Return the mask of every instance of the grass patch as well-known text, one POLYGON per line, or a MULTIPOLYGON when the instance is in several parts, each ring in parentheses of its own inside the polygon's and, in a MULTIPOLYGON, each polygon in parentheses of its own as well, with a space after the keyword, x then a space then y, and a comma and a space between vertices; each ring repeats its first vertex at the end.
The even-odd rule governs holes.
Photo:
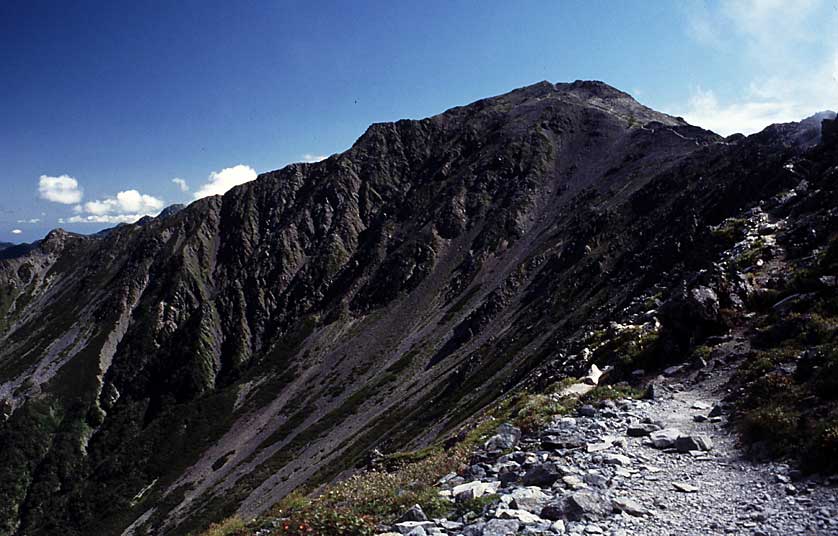
MULTIPOLYGON (((441 517, 453 513, 458 515, 479 514, 498 499, 495 495, 455 504, 439 495, 436 483, 443 475, 458 471, 466 465, 475 447, 488 439, 502 422, 510 422, 528 432, 544 426, 555 416, 570 413, 578 407, 580 400, 574 397, 558 397, 558 393, 578 380, 566 379, 549 386, 544 393, 521 392, 505 398, 487 408, 471 426, 454 434, 456 441, 443 441, 419 450, 389 454, 374 469, 364 471, 340 482, 328 484, 316 495, 305 496, 301 491, 290 494, 274 506, 265 516, 247 525, 245 535, 264 528, 277 535, 325 534, 341 536, 371 536, 380 524, 394 522, 414 504, 419 504, 429 517, 441 517)), ((639 396, 639 391, 620 385, 596 389, 595 400, 639 396)))
POLYGON ((800 417, 800 413, 782 405, 778 404, 761 408, 757 408, 745 414, 740 424, 740 430, 745 440, 751 443, 761 442, 767 448, 769 453, 774 456, 782 456, 790 454, 798 445, 793 439, 800 417))
POLYGON ((490 507, 499 502, 499 496, 496 494, 490 494, 475 498, 468 499, 457 503, 455 513, 458 518, 470 516, 470 515, 477 516, 482 515, 490 507))
POLYGON ((740 366, 735 382, 742 388, 743 396, 736 401, 738 432, 755 454, 795 459, 805 471, 833 473, 838 472, 838 398, 838 321, 834 313, 835 291, 819 283, 819 278, 831 272, 834 262, 832 258, 833 241, 815 265, 795 272, 787 287, 775 290, 770 301, 764 301, 766 314, 751 337, 753 352, 740 366), (791 303, 788 311, 774 311, 770 304, 794 294, 800 295, 796 302, 791 303))
POLYGON ((239 536, 249 534, 246 529, 247 527, 246 523, 240 518, 238 516, 234 516, 219 523, 213 523, 203 534, 203 536, 239 536))
POLYGON ((579 405, 579 399, 572 397, 566 397, 560 398, 556 395, 550 395, 538 393, 534 394, 524 392, 516 401, 512 409, 512 422, 525 432, 532 432, 544 427, 557 415, 565 415, 574 411, 579 405))
POLYGON ((617 384, 615 385, 607 385, 599 386, 581 397, 580 402, 588 404, 595 404, 607 400, 630 399, 638 399, 643 397, 645 391, 625 384, 617 384))
POLYGON ((726 247, 730 247, 741 240, 745 238, 748 223, 746 219, 740 218, 728 218, 719 225, 712 229, 711 233, 713 237, 720 241, 726 247))

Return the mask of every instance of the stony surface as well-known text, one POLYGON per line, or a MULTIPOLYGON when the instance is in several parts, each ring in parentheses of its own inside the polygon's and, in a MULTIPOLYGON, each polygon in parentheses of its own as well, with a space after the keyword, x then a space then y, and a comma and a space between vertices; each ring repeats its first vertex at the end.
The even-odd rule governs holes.
POLYGON ((600 407, 585 406, 574 417, 558 417, 545 430, 522 436, 516 450, 495 457, 483 450, 477 452, 481 477, 473 478, 471 469, 461 476, 466 481, 452 489, 495 488, 498 473, 509 472, 508 465, 513 459, 523 461, 514 472, 515 478, 498 487, 496 500, 480 512, 454 520, 435 520, 424 528, 425 534, 479 536, 519 534, 560 534, 626 536, 678 536, 741 535, 745 536, 838 535, 838 479, 811 478, 792 482, 800 474, 782 463, 758 464, 745 460, 718 402, 726 395, 724 385, 734 366, 713 360, 713 374, 683 368, 680 373, 656 381, 662 395, 653 400, 623 400, 600 407), (642 423, 655 423, 671 431, 672 442, 661 449, 646 433, 642 423), (694 417, 711 411, 722 420, 696 422, 694 417), (598 445, 596 449, 556 446, 562 444, 598 445), (684 442, 691 448, 678 448, 684 442))

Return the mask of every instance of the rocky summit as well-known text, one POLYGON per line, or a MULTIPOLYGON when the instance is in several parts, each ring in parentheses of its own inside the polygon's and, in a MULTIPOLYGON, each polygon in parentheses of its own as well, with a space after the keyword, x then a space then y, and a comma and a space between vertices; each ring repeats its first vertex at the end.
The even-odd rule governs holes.
POLYGON ((725 138, 639 104, 630 96, 599 81, 536 84, 423 119, 371 125, 349 150, 313 164, 294 164, 213 197, 89 237, 56 229, 34 244, 2 249, 0 266, 0 535, 137 535, 233 534, 559 534, 835 534, 838 512, 833 478, 838 440, 836 317, 838 130, 832 113, 767 128, 756 135, 725 138))

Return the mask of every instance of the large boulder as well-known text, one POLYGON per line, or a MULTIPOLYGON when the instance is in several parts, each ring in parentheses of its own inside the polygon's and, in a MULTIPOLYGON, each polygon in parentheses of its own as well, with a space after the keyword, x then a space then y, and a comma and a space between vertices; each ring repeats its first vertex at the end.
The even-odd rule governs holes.
POLYGON ((642 437, 650 435, 651 433, 661 429, 659 425, 652 423, 636 423, 629 425, 627 431, 627 435, 630 437, 642 437))
POLYGON ((516 446, 521 436, 521 430, 518 428, 508 423, 503 423, 498 429, 497 433, 488 440, 484 445, 487 451, 499 451, 512 449, 516 446))
POLYGON ((544 506, 540 513, 540 517, 553 521, 564 519, 568 519, 574 521, 578 521, 584 519, 593 519, 605 516, 610 513, 612 509, 612 505, 606 502, 598 496, 588 492, 576 492, 560 500, 552 502, 544 506))
POLYGON ((403 514, 399 521, 418 521, 420 522, 425 521, 429 521, 427 516, 422 509, 420 505, 416 504, 403 514))
POLYGON ((674 447, 677 440, 681 435, 680 431, 675 428, 666 428, 664 429, 655 431, 649 434, 653 447, 660 449, 670 448, 674 447))
POLYGON ((515 519, 492 519, 484 525, 481 532, 481 536, 511 536, 517 534, 521 523, 515 519))
POLYGON ((610 512, 609 506, 599 497, 591 493, 585 492, 578 492, 567 497, 564 502, 564 511, 565 515, 568 519, 578 521, 586 518, 593 519, 605 516, 610 512))
POLYGON ((515 509, 525 510, 531 512, 540 510, 543 506, 550 499, 550 495, 545 494, 539 487, 531 486, 532 487, 516 488, 509 494, 511 498, 510 506, 515 509))
POLYGON ((500 482, 491 482, 473 481, 455 486, 452 490, 452 496, 458 501, 469 500, 479 498, 485 495, 490 495, 496 493, 499 486, 500 486, 500 482))
POLYGON ((555 464, 549 462, 532 466, 525 474, 523 478, 524 485, 529 486, 549 487, 561 477, 561 473, 555 464))
POLYGON ((521 524, 528 525, 542 523, 543 521, 539 516, 525 510, 511 509, 505 508, 507 509, 497 509, 496 517, 500 519, 511 519, 518 520, 521 524))
POLYGON ((676 439, 674 446, 679 452, 702 451, 710 451, 713 447, 713 443, 711 438, 706 435, 695 435, 693 436, 681 436, 676 439))
POLYGON ((709 336, 722 333, 727 329, 721 314, 722 304, 715 288, 723 283, 707 274, 698 274, 690 285, 685 284, 673 293, 672 297, 660 307, 660 320, 662 324, 661 343, 667 354, 678 355, 692 343, 703 340, 709 336))
POLYGON ((632 499, 621 497, 613 499, 613 507, 616 512, 624 512, 633 516, 642 516, 649 513, 650 511, 632 499))

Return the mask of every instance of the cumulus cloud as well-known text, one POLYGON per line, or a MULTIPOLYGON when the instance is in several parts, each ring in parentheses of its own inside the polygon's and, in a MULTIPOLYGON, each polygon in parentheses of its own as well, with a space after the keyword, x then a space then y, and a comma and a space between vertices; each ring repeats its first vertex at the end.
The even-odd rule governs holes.
POLYGON ((101 215, 115 213, 150 213, 161 210, 164 204, 162 200, 146 194, 142 194, 135 189, 118 192, 115 197, 102 200, 97 200, 88 202, 81 206, 81 210, 74 209, 78 211, 83 211, 95 215, 101 215))
POLYGON ((24 232, 20 229, 13 229, 12 231, 11 229, 11 234, 18 235, 22 234, 24 232))
POLYGON ((320 155, 307 153, 302 156, 302 161, 306 163, 313 163, 321 161, 326 159, 328 157, 325 155, 320 155))
POLYGON ((207 182, 199 187, 199 188, 193 195, 196 200, 205 197, 215 195, 222 195, 233 187, 256 179, 257 175, 254 169, 242 164, 210 173, 207 182))
POLYGON ((60 219, 59 223, 108 223, 112 224, 125 223, 133 223, 146 216, 154 216, 154 214, 108 214, 104 215, 78 215, 65 219, 60 219))
POLYGON ((713 90, 705 90, 700 87, 694 90, 689 101, 689 107, 684 116, 689 123, 708 129, 723 135, 728 135, 738 132, 748 134, 757 132, 771 124, 799 120, 812 113, 807 113, 804 108, 790 101, 778 100, 762 100, 745 98, 723 103, 719 99, 713 90))
POLYGON ((134 189, 118 192, 115 197, 110 197, 100 200, 96 200, 77 205, 72 209, 78 214, 66 220, 70 223, 132 223, 145 216, 156 216, 164 206, 164 200, 142 193, 134 189))
POLYGON ((17 220, 17 223, 30 224, 36 224, 42 221, 38 218, 33 218, 31 219, 23 219, 17 220))
POLYGON ((181 192, 188 192, 189 190, 189 186, 187 182, 183 179, 177 177, 172 179, 172 182, 177 185, 181 192))
POLYGON ((82 199, 83 193, 76 179, 67 175, 55 176, 41 175, 39 181, 39 194, 41 198, 49 201, 64 204, 72 204, 79 203, 82 199))
POLYGON ((835 16, 825 0, 802 0, 795 2, 780 0, 728 0, 716 4, 700 3, 690 4, 687 21, 687 32, 690 37, 716 54, 739 54, 741 71, 747 73, 734 91, 722 93, 696 86, 688 102, 672 112, 692 123, 725 135, 736 132, 753 133, 772 123, 796 121, 819 111, 835 107, 838 102, 838 41, 826 38, 835 22, 835 16))

